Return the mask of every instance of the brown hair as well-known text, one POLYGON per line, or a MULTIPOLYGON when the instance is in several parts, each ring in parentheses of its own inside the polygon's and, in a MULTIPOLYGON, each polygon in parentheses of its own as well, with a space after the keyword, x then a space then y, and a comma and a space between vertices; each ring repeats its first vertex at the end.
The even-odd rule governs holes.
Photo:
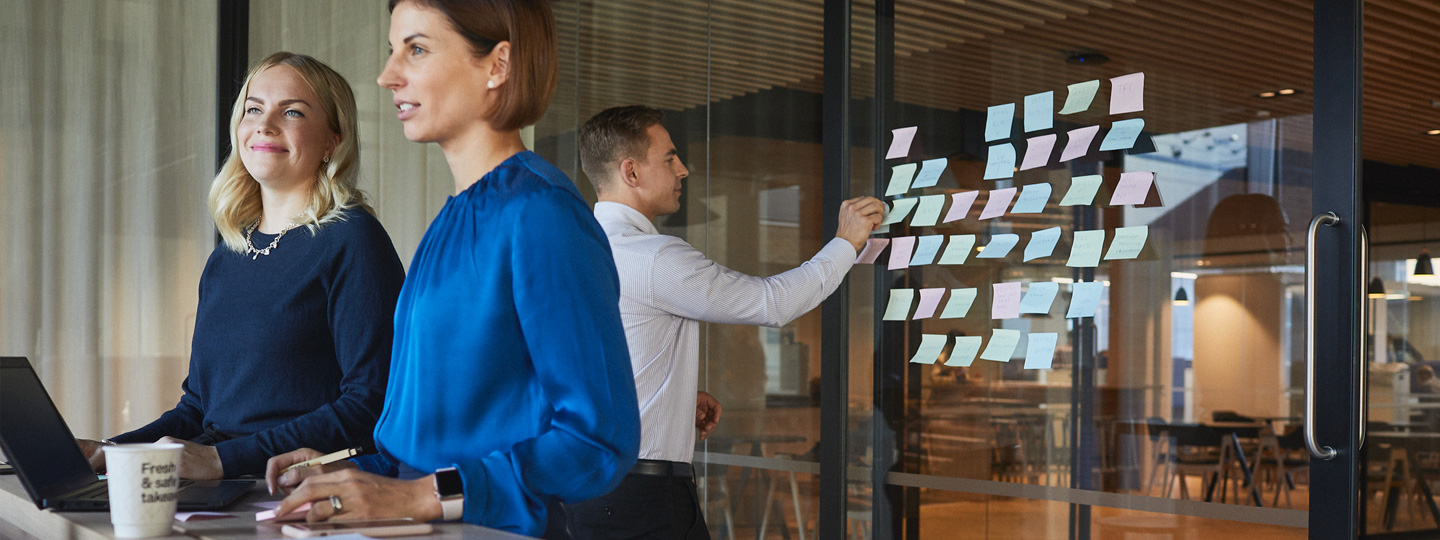
POLYGON ((470 44, 476 56, 482 58, 490 54, 499 42, 508 41, 511 45, 509 79, 499 90, 500 98, 490 112, 495 129, 505 131, 516 130, 539 121, 546 111, 558 80, 558 49, 554 19, 548 1, 538 0, 389 0, 390 11, 403 2, 438 11, 446 16, 455 31, 470 44))
POLYGON ((643 161, 650 145, 647 130, 663 121, 663 113, 659 110, 641 105, 631 105, 609 108, 591 117, 579 130, 579 145, 582 169, 598 192, 604 191, 604 185, 608 184, 612 175, 609 169, 617 162, 626 158, 636 158, 643 161))

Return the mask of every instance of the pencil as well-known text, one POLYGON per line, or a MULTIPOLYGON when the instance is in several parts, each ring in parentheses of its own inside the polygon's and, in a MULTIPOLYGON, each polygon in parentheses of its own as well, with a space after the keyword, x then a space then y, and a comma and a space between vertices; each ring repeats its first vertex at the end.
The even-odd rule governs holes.
POLYGON ((282 474, 298 468, 324 465, 332 463, 358 455, 362 450, 358 448, 350 448, 294 464, 282 470, 282 474))

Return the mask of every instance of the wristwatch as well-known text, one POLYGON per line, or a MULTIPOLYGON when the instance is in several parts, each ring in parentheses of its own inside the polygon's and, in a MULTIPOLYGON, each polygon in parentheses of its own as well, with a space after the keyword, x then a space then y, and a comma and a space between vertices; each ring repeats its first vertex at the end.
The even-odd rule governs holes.
POLYGON ((458 520, 463 516, 464 506, 463 480, 457 468, 451 467, 438 470, 433 474, 435 493, 442 507, 442 520, 447 521, 453 521, 458 520))

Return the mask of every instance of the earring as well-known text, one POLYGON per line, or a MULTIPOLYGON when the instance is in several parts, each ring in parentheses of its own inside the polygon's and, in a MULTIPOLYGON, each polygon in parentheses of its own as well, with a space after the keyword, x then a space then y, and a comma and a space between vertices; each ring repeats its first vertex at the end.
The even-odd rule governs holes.
POLYGON ((322 163, 328 163, 330 160, 330 156, 326 156, 322 157, 322 163))
POLYGON ((494 80, 489 80, 486 85, 488 89, 493 89, 497 86, 494 80))

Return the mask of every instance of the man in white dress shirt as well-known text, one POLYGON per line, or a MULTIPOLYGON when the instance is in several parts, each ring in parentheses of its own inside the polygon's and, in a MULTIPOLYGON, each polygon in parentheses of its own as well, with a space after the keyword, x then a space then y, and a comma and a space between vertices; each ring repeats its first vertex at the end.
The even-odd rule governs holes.
POLYGON ((594 185, 599 199, 594 211, 610 242, 621 282, 620 308, 636 380, 642 425, 640 460, 613 493, 566 507, 572 534, 578 539, 709 539, 709 533, 700 510, 691 465, 696 437, 704 439, 719 421, 721 406, 711 395, 698 391, 699 321, 781 327, 816 307, 839 286, 870 234, 881 220, 886 206, 873 197, 859 197, 842 203, 837 236, 801 267, 767 278, 751 276, 720 266, 680 238, 659 234, 652 220, 679 211, 682 182, 689 172, 681 161, 657 110, 641 106, 608 108, 590 119, 579 132, 582 167, 594 185))

